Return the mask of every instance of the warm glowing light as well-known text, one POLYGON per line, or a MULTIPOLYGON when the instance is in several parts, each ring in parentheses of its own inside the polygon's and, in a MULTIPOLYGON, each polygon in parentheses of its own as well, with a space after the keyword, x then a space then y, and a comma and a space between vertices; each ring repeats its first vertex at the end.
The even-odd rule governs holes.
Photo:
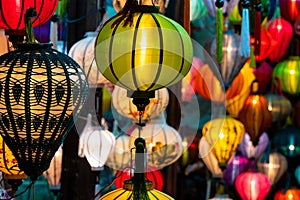
POLYGON ((292 75, 296 74, 295 73, 295 70, 293 68, 292 71, 291 69, 289 73, 292 75))
POLYGON ((186 147, 188 144, 186 141, 183 141, 182 144, 182 146, 186 147))
POLYGON ((219 135, 219 138, 222 139, 224 138, 224 133, 222 131, 219 135))
POLYGON ((252 103, 255 104, 257 104, 257 100, 255 99, 253 99, 252 103))
POLYGON ((268 105, 268 110, 271 111, 272 111, 272 106, 270 105, 268 105))
POLYGON ((283 29, 282 28, 282 27, 279 23, 277 26, 278 31, 279 30, 283 29))
POLYGON ((289 150, 294 151, 295 147, 295 146, 291 144, 290 146, 289 144, 289 150))
POLYGON ((293 199, 293 194, 289 194, 288 197, 288 199, 293 199))

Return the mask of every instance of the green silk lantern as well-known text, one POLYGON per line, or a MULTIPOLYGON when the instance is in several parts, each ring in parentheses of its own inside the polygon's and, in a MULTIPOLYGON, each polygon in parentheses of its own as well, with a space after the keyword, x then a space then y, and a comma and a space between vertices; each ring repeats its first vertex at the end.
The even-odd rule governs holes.
POLYGON ((287 59, 282 61, 277 64, 273 71, 273 80, 276 84, 277 81, 276 78, 280 79, 280 86, 282 91, 290 95, 299 95, 300 93, 300 57, 295 56, 291 56, 287 59))
POLYGON ((134 5, 134 8, 129 8, 128 14, 125 10, 109 20, 101 29, 96 39, 95 46, 95 55, 96 63, 100 71, 108 80, 117 85, 132 91, 152 91, 170 85, 174 84, 183 78, 189 71, 192 61, 193 52, 191 40, 187 32, 176 22, 162 15, 156 7, 145 5, 134 5))

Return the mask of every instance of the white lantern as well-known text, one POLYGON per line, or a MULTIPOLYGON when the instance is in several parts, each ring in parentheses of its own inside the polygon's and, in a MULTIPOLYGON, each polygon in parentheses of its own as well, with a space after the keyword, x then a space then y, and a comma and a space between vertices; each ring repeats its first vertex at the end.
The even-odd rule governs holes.
POLYGON ((210 198, 209 200, 231 200, 233 199, 229 198, 229 195, 225 194, 216 194, 214 198, 210 198))
POLYGON ((69 52, 68 55, 76 61, 84 71, 86 74, 88 78, 89 86, 92 87, 96 87, 104 84, 109 83, 109 81, 103 77, 103 76, 99 71, 96 64, 95 60, 94 51, 94 45, 96 37, 98 33, 99 32, 88 32, 85 34, 85 38, 82 39, 77 42, 71 47, 69 52))
POLYGON ((79 143, 78 154, 81 158, 85 156, 90 165, 91 165, 92 169, 97 169, 103 167, 108 158, 109 155, 115 144, 115 137, 112 133, 107 130, 104 130, 102 127, 98 126, 92 126, 92 115, 88 113, 87 122, 80 136, 79 143))
MULTIPOLYGON (((132 99, 127 96, 127 90, 123 88, 117 86, 116 85, 112 94, 112 104, 119 114, 132 119, 133 119, 135 123, 139 121, 139 112, 136 106, 133 104, 132 99)), ((150 98, 150 102, 146 107, 144 112, 143 113, 142 117, 142 121, 148 121, 149 119, 159 115, 160 114, 165 110, 168 104, 169 100, 169 94, 167 88, 163 88, 155 91, 155 96, 154 98, 150 98)))
POLYGON ((205 137, 203 135, 200 140, 198 148, 199 150, 199 156, 203 161, 208 169, 212 174, 215 177, 222 177, 223 173, 219 166, 218 160, 212 152, 211 149, 212 149, 208 143, 207 142, 205 137))
POLYGON ((148 165, 155 168, 160 169, 175 162, 182 154, 183 149, 182 144, 182 139, 178 132, 173 128, 165 123, 160 124, 150 124, 143 127, 141 129, 137 128, 132 132, 130 139, 130 149, 134 147, 134 143, 136 138, 140 137, 144 139, 146 143, 147 152, 148 156, 148 165))
POLYGON ((61 145, 60 147, 56 152, 54 156, 51 161, 49 168, 43 173, 48 182, 50 190, 59 190, 60 188, 61 182, 62 164, 62 160, 63 150, 61 145))

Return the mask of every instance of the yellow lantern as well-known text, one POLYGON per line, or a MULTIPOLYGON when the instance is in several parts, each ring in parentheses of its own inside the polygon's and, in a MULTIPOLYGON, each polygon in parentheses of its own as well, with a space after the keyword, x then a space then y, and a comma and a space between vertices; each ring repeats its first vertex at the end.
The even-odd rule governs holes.
POLYGON ((159 11, 154 5, 136 5, 130 7, 129 10, 124 9, 106 23, 100 31, 96 39, 95 46, 95 57, 98 68, 105 77, 114 84, 132 91, 151 91, 174 84, 183 78, 188 72, 191 66, 193 54, 193 49, 191 40, 188 33, 176 22, 159 13, 159 11))
POLYGON ((215 155, 219 163, 219 166, 222 168, 226 167, 227 163, 234 154, 239 144, 243 138, 245 133, 245 129, 243 124, 239 121, 228 116, 224 118, 216 118, 206 123, 203 127, 202 132, 203 136, 205 136, 208 143, 212 149, 213 154, 215 155))
MULTIPOLYGON (((133 200, 133 189, 134 185, 131 179, 126 181, 124 181, 124 187, 116 190, 114 190, 102 196, 99 200, 113 200, 111 199, 118 200, 133 200)), ((164 194, 164 193, 154 189, 153 188, 152 182, 148 181, 147 180, 146 187, 149 198, 149 200, 174 200, 173 198, 166 194, 164 194)))
MULTIPOLYGON (((127 90, 117 86, 115 86, 115 88, 112 94, 112 104, 117 111, 119 113, 124 116, 132 119, 136 122, 139 121, 139 112, 137 108, 133 103, 131 98, 127 97, 127 90)), ((160 114, 165 110, 168 104, 169 100, 169 94, 167 89, 165 88, 161 88, 163 89, 156 90, 155 93, 155 97, 150 99, 150 103, 146 106, 144 111, 143 111, 141 120, 146 121, 150 120, 149 119, 159 115, 160 114)))

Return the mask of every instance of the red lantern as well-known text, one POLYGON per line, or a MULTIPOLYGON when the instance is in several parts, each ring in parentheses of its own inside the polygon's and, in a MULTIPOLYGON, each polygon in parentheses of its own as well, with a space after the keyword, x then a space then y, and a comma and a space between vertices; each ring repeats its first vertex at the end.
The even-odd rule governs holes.
POLYGON ((268 28, 268 32, 272 35, 275 40, 277 41, 276 46, 272 52, 268 57, 272 62, 277 62, 285 55, 288 48, 293 35, 293 28, 291 24, 287 21, 282 18, 278 18, 271 21, 268 28))
POLYGON ((280 12, 282 17, 289 21, 295 22, 300 15, 300 0, 279 0, 280 12))
POLYGON ((257 93, 257 82, 254 82, 252 86, 252 94, 249 95, 242 109, 239 114, 239 118, 242 123, 244 124, 246 131, 250 136, 251 140, 255 146, 258 142, 259 138, 261 134, 267 130, 268 129, 272 122, 272 115, 270 111, 268 109, 268 103, 265 97, 264 96, 257 93))
POLYGON ((242 198, 244 200, 262 200, 266 197, 270 190, 271 186, 270 182, 267 176, 261 173, 257 172, 242 172, 236 179, 235 185, 239 194, 242 198))
POLYGON ((284 192, 283 189, 277 192, 274 197, 274 200, 300 200, 300 189, 295 188, 291 188, 284 192))
POLYGON ((24 17, 25 13, 28 8, 35 8, 37 15, 36 17, 32 19, 33 27, 37 26, 44 23, 45 22, 51 18, 56 9, 58 2, 58 0, 2 0, 0 3, 0 27, 7 30, 21 30, 25 28, 25 24, 24 17))
MULTIPOLYGON (((145 175, 147 180, 152 181, 153 185, 153 188, 160 191, 163 189, 164 183, 164 178, 162 173, 158 170, 153 167, 149 167, 148 165, 147 171, 145 175)), ((132 172, 134 171, 129 169, 131 168, 126 168, 122 171, 118 171, 116 174, 116 182, 115 180, 116 189, 121 188, 123 188, 124 184, 124 181, 127 180, 131 179, 134 173, 132 172)))
MULTIPOLYGON (((274 50, 276 47, 277 49, 277 42, 273 37, 268 31, 266 28, 262 28, 264 29, 261 29, 261 39, 260 54, 255 56, 255 60, 258 61, 262 61, 266 59, 274 50)), ((253 40, 252 38, 251 42, 253 40)))
POLYGON ((259 84, 258 87, 259 87, 258 89, 260 93, 264 93, 272 78, 272 74, 273 68, 265 61, 261 63, 257 68, 253 68, 253 72, 259 84))

